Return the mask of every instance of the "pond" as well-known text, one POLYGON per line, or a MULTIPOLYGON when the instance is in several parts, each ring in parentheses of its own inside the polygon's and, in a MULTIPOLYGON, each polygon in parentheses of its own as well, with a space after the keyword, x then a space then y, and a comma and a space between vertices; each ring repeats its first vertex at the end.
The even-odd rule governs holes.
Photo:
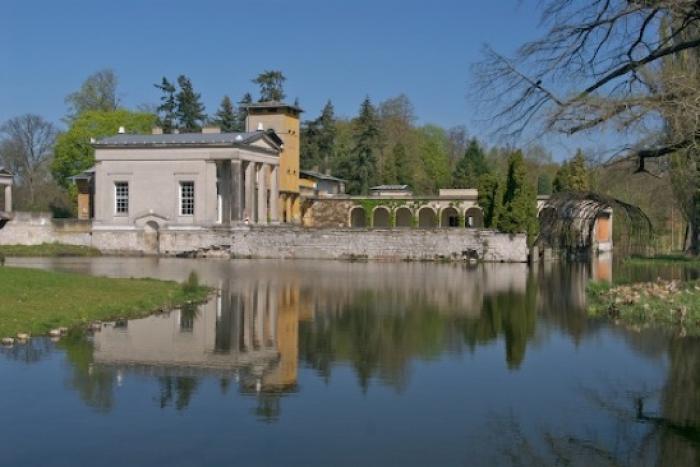
POLYGON ((685 270, 613 268, 609 261, 574 265, 544 264, 531 271, 526 265, 486 265, 307 261, 104 258, 10 259, 8 264, 122 277, 152 277, 182 281, 192 271, 220 292, 206 304, 125 322, 107 323, 95 334, 67 337, 56 343, 34 338, 30 344, 0 349, 0 453, 3 465, 191 466, 196 465, 560 465, 653 465, 676 466, 700 465, 700 339, 675 337, 659 330, 633 330, 585 316, 585 288, 589 279, 638 278, 686 275, 694 278, 697 272, 685 270))

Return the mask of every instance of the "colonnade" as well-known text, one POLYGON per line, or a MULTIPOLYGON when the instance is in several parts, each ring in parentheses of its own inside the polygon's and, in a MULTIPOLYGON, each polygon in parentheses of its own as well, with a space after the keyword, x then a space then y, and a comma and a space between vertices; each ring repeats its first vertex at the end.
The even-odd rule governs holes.
POLYGON ((253 161, 238 160, 217 161, 217 169, 221 212, 219 217, 221 224, 228 224, 242 222, 260 224, 279 223, 279 166, 272 164, 253 161))

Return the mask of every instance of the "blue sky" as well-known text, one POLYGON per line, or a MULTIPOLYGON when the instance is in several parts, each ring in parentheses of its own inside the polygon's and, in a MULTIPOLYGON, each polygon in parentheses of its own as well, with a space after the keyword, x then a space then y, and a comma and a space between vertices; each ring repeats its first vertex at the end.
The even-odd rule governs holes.
POLYGON ((289 101, 297 97, 307 112, 304 118, 315 118, 327 99, 332 99, 340 116, 354 116, 365 94, 377 102, 404 92, 413 101, 420 123, 434 123, 447 127, 464 124, 475 134, 481 134, 475 122, 480 119, 468 97, 471 64, 478 60, 483 44, 488 43, 500 51, 511 52, 521 43, 536 36, 539 19, 535 0, 478 0, 373 0, 334 1, 330 0, 206 1, 114 0, 110 1, 2 0, 0 35, 0 121, 30 111, 58 123, 66 111, 64 96, 77 89, 89 74, 104 67, 114 68, 120 79, 119 91, 124 107, 158 103, 159 93, 152 85, 165 75, 174 80, 179 74, 187 74, 202 95, 209 114, 214 113, 223 94, 230 94, 236 101, 245 91, 257 91, 250 80, 264 69, 281 69, 288 78, 286 89, 289 101))

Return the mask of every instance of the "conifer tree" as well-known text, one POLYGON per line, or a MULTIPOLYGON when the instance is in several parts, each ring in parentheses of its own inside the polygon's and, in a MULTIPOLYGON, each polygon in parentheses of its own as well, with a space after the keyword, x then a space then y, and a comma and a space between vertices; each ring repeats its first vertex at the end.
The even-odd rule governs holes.
POLYGON ((589 174, 585 158, 583 152, 579 149, 571 160, 565 161, 557 172, 554 182, 554 192, 562 192, 566 191, 577 192, 584 192, 589 190, 589 174))
POLYGON ((337 131, 333 103, 329 100, 324 107, 320 116, 316 122, 318 129, 318 139, 317 146, 320 157, 321 167, 323 171, 330 169, 331 165, 336 153, 336 139, 337 131))
POLYGON ((489 171, 486 161, 484 152, 476 139, 472 137, 463 156, 457 163, 453 177, 453 188, 476 188, 481 177, 489 171))
POLYGON ((175 97, 177 104, 177 114, 179 121, 181 130, 185 132, 195 132, 201 130, 202 123, 206 121, 206 115, 204 112, 205 108, 201 101, 201 95, 195 92, 190 79, 184 75, 180 75, 177 80, 180 90, 175 97))
POLYGON ((509 156, 507 175, 503 197, 502 208, 498 218, 497 227, 501 232, 510 233, 527 233, 530 241, 534 240, 539 226, 537 216, 537 203, 535 190, 527 181, 523 155, 520 150, 516 150, 509 156))
POLYGON ((498 223, 499 216, 501 208, 503 195, 502 190, 503 185, 495 175, 490 173, 482 176, 479 181, 478 188, 478 205, 482 208, 484 217, 484 226, 487 228, 495 228, 498 223))
POLYGON ((286 98, 283 88, 286 78, 280 70, 266 70, 251 81, 260 86, 260 95, 259 102, 272 101, 282 101, 286 98))
POLYGON ((164 76, 160 84, 154 84, 155 87, 161 90, 162 94, 161 99, 161 104, 157 109, 159 115, 158 118, 158 125, 162 128, 164 133, 172 133, 174 129, 178 129, 177 120, 177 105, 175 97, 176 89, 175 85, 169 82, 164 76))
POLYGON ((238 122, 235 110, 232 102, 229 96, 225 95, 215 116, 216 116, 214 121, 220 128, 222 132, 237 132, 237 122, 238 122))
POLYGON ((368 194, 370 186, 376 181, 377 161, 377 150, 380 134, 378 121, 376 115, 376 111, 373 106, 369 97, 366 97, 361 106, 359 115, 354 123, 354 145, 350 157, 350 162, 348 178, 348 185, 350 193, 368 194))
POLYGON ((236 127, 235 131, 241 132, 245 132, 246 130, 247 106, 253 102, 252 97, 250 93, 245 93, 239 102, 236 127))
POLYGON ((537 183, 538 183, 537 190, 537 195, 551 195, 553 188, 551 176, 547 173, 542 173, 538 176, 537 183))

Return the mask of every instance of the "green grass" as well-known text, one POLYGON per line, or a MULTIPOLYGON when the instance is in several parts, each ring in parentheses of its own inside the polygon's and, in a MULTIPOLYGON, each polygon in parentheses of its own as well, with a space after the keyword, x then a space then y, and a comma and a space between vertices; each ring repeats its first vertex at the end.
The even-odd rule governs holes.
POLYGON ((693 266, 700 265, 700 257, 687 256, 679 253, 680 254, 669 254, 650 256, 640 256, 634 255, 624 260, 626 263, 636 265, 682 265, 693 266))
POLYGON ((73 256, 79 256, 88 257, 100 255, 100 251, 94 248, 83 246, 62 244, 60 243, 45 243, 38 245, 0 245, 0 256, 11 257, 50 257, 73 256))
POLYGON ((671 329, 685 335, 700 336, 700 281, 681 282, 677 281, 658 281, 649 283, 639 283, 615 286, 607 284, 593 282, 589 284, 587 291, 589 299, 588 312, 594 316, 604 316, 637 328, 653 326, 671 329))
POLYGON ((161 309, 170 309, 189 302, 204 300, 209 292, 208 288, 199 286, 196 277, 188 279, 186 286, 173 282, 150 279, 120 279, 11 267, 0 267, 0 337, 13 336, 20 332, 27 332, 33 335, 42 335, 54 328, 63 326, 71 328, 84 326, 96 320, 111 320, 119 318, 133 318, 145 316, 161 309))

